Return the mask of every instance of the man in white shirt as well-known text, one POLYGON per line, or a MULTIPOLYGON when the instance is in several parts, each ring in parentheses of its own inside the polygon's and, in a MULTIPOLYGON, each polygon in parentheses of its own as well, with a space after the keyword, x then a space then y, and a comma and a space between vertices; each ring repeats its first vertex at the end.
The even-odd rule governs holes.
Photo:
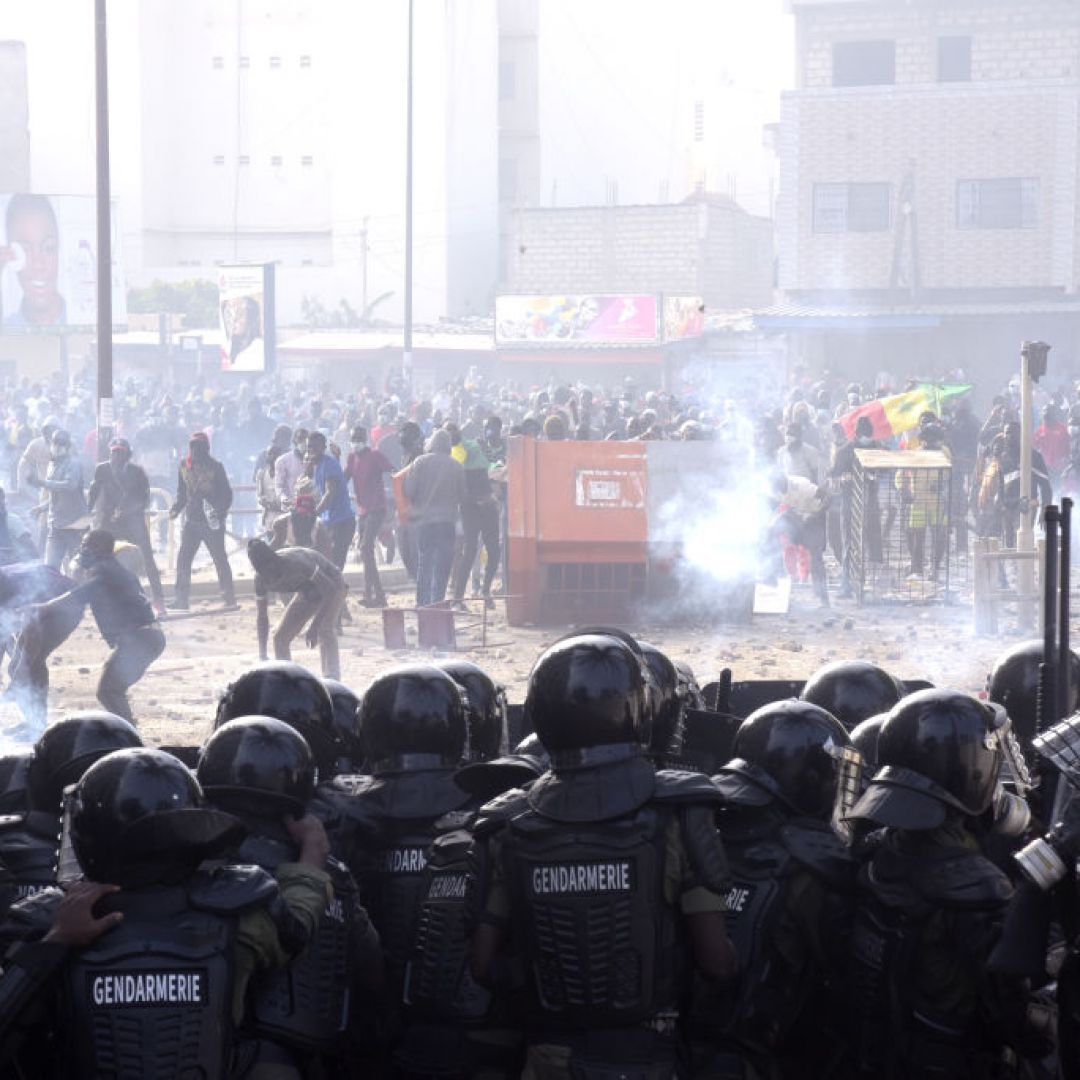
POLYGON ((822 607, 830 607, 824 558, 826 543, 826 509, 829 496, 824 488, 801 476, 777 474, 772 488, 778 504, 772 532, 778 544, 781 534, 786 534, 790 543, 805 547, 809 553, 811 582, 822 607))
POLYGON ((304 463, 309 433, 307 429, 300 427, 293 432, 291 450, 280 455, 275 463, 274 474, 275 487, 283 509, 291 509, 293 502, 296 484, 304 472, 304 463))

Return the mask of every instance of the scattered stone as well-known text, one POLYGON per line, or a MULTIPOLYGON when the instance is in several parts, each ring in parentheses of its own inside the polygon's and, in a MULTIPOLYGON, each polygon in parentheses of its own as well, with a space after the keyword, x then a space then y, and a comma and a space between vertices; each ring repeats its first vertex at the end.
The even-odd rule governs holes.
POLYGON ((781 644, 780 647, 785 650, 793 652, 799 652, 804 651, 804 647, 799 641, 789 641, 781 644))
POLYGON ((855 624, 854 620, 851 618, 846 618, 843 623, 843 630, 850 630, 854 628, 855 624))
POLYGON ((79 667, 77 670, 78 674, 83 675, 90 674, 91 669, 87 667, 79 667))

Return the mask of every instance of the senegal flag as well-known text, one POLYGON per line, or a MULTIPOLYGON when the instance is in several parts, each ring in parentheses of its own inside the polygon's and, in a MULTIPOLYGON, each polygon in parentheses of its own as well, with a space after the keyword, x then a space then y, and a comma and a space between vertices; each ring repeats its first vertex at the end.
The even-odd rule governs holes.
POLYGON ((971 384, 920 384, 915 389, 869 402, 853 409, 838 420, 849 439, 854 437, 856 424, 861 417, 867 417, 873 425, 873 438, 883 440, 897 436, 915 428, 918 424, 919 418, 924 412, 930 411, 940 416, 943 404, 948 399, 969 392, 972 388, 971 384))

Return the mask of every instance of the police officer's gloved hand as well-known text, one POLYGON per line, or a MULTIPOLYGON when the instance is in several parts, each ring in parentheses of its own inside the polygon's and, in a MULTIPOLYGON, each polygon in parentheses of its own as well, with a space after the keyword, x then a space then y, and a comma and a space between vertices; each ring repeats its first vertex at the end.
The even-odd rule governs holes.
POLYGON ((94 917, 93 908, 102 897, 119 891, 119 886, 85 881, 80 881, 70 888, 57 908, 52 927, 43 941, 70 947, 80 947, 88 945, 123 920, 123 913, 115 912, 100 918, 94 917))

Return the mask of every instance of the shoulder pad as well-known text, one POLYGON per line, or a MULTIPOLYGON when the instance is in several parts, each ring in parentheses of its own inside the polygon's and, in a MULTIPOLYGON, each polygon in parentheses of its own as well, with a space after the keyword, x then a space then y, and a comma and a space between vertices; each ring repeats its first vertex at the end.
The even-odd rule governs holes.
POLYGON ((854 890, 858 865, 851 855, 848 849, 828 826, 822 823, 808 822, 790 822, 781 827, 779 834, 782 845, 795 862, 834 889, 840 891, 854 890))
POLYGON ((992 908, 1007 904, 1013 894, 1013 887, 1007 876, 977 851, 964 851, 948 858, 924 861, 916 883, 919 890, 927 899, 952 907, 973 908, 992 908))
POLYGON ((465 856, 474 844, 474 837, 470 831, 463 829, 459 829, 439 835, 432 843, 429 860, 429 864, 436 865, 444 865, 458 861, 465 856))
POLYGON ((5 814, 0 816, 0 831, 5 831, 15 829, 22 826, 26 816, 22 814, 5 814))
POLYGON ((476 814, 476 810, 468 809, 466 810, 455 810, 449 811, 436 820, 435 827, 440 833, 447 832, 455 832, 469 828, 476 814))
POLYGON ((5 941, 18 940, 36 940, 44 936, 51 927, 54 915, 64 895, 63 891, 56 887, 50 887, 18 901, 11 905, 5 918, 2 935, 5 941))
POLYGON ((514 817, 529 810, 526 791, 515 788, 503 793, 487 803, 478 812, 472 829, 476 836, 488 836, 498 831, 514 817))
POLYGON ((189 883, 188 888, 189 899, 193 906, 201 910, 223 914, 237 914, 247 910, 265 905, 278 894, 278 884, 275 878, 264 869, 251 865, 222 865, 199 870, 189 883))
POLYGON ((671 769, 662 769, 656 771, 656 785, 651 801, 674 803, 703 803, 719 805, 723 802, 722 796, 710 777, 696 772, 671 769))

